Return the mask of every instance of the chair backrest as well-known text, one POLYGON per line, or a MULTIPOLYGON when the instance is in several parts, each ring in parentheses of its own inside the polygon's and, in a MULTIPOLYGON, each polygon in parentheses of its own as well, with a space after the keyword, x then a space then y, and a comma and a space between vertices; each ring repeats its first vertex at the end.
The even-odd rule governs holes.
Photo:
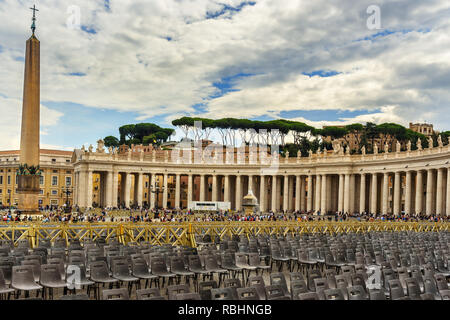
POLYGON ((297 294, 301 293, 305 293, 308 292, 307 286, 305 281, 303 280, 292 280, 294 281, 290 281, 290 287, 292 295, 293 297, 294 293, 294 289, 297 294))
POLYGON ((269 300, 276 297, 280 297, 285 296, 284 291, 281 285, 271 285, 265 287, 267 300, 269 300))
POLYGON ((325 299, 328 300, 345 300, 343 295, 342 290, 338 289, 328 289, 324 290, 325 299))
POLYGON ((151 259, 151 269, 152 273, 156 274, 159 273, 166 273, 167 271, 167 266, 164 260, 151 259))
POLYGON ((218 287, 217 282, 215 281, 207 281, 203 282, 200 282, 199 285, 199 293, 203 301, 204 300, 211 300, 211 289, 217 289, 218 287))
POLYGON ((12 274, 12 270, 13 264, 11 263, 8 265, 0 265, 0 270, 2 271, 5 282, 11 283, 12 274))
POLYGON ((240 300, 260 300, 260 298, 255 287, 249 287, 245 288, 237 288, 237 293, 239 301, 240 300))
POLYGON ((425 276, 424 279, 424 289, 425 293, 437 294, 438 292, 438 290, 434 276, 430 276, 425 276))
POLYGON ((202 267, 200 259, 201 258, 197 255, 189 255, 189 268, 192 269, 202 269, 202 267))
POLYGON ((442 274, 435 274, 434 277, 436 281, 438 290, 440 291, 443 290, 447 290, 449 289, 448 284, 446 277, 442 274))
POLYGON ((270 275, 270 284, 273 285, 279 285, 282 287, 284 295, 288 294, 289 293, 285 277, 283 273, 273 273, 271 274, 270 275))
POLYGON ((386 297, 383 291, 379 290, 369 290, 369 296, 370 300, 386 300, 386 297))
POLYGON ((289 275, 291 283, 292 281, 301 280, 305 280, 305 279, 302 273, 298 272, 291 272, 289 275))
POLYGON ((314 278, 315 289, 316 293, 317 291, 318 293, 323 291, 329 289, 328 284, 328 282, 326 278, 316 278, 315 280, 314 278))
POLYGON ((72 294, 74 295, 65 295, 59 298, 60 301, 64 301, 81 300, 90 300, 88 296, 84 294, 76 295, 72 294))
POLYGON ((190 293, 190 290, 188 285, 186 284, 182 285, 174 285, 168 286, 167 291, 169 300, 173 300, 177 299, 174 297, 178 294, 185 293, 190 293))
POLYGON ((359 285, 362 286, 366 291, 366 285, 364 277, 362 274, 356 273, 351 276, 351 282, 353 286, 357 286, 359 285))
POLYGON ((172 258, 171 256, 171 261, 170 261, 172 273, 174 271, 180 271, 178 272, 185 271, 186 271, 183 257, 178 256, 174 256, 172 258))
POLYGON ((367 293, 364 287, 360 285, 354 285, 352 286, 347 288, 348 296, 348 300, 367 300, 367 293))
POLYGON ((224 287, 228 288, 226 287, 240 288, 242 287, 240 279, 236 278, 231 278, 233 279, 225 279, 224 282, 224 287))
POLYGON ((211 296, 212 300, 233 300, 233 293, 232 289, 228 287, 229 288, 221 288, 211 289, 211 296))
POLYGON ((0 267, 0 290, 5 289, 7 288, 5 278, 3 272, 3 271, 0 267))
POLYGON ((308 284, 308 290, 314 292, 316 291, 315 287, 315 283, 314 280, 317 279, 321 278, 321 276, 316 274, 309 274, 308 277, 307 286, 308 284))
POLYGON ((137 300, 151 300, 156 297, 161 297, 160 289, 158 288, 148 288, 150 289, 146 289, 136 290, 137 300))
POLYGON ((419 284, 416 278, 407 278, 405 279, 405 283, 407 290, 407 295, 412 298, 419 298, 421 294, 421 292, 419 284))
POLYGON ((42 265, 41 268, 41 274, 40 279, 41 283, 43 283, 56 282, 61 281, 61 271, 58 265, 50 264, 46 264, 48 265, 42 265))
POLYGON ((216 255, 210 254, 205 257, 205 269, 208 270, 215 270, 219 269, 218 263, 216 255))
POLYGON ((389 287, 390 296, 391 300, 396 300, 405 297, 404 292, 404 290, 400 281, 401 280, 395 279, 388 281, 389 287))
POLYGON ((247 255, 243 253, 236 252, 235 254, 235 258, 236 264, 247 265, 248 263, 247 259, 247 255))
POLYGON ((129 276, 130 272, 129 271, 129 266, 127 262, 125 261, 116 261, 113 266, 112 272, 113 274, 113 276, 129 276))
POLYGON ((443 301, 444 300, 450 300, 450 290, 446 289, 448 290, 442 290, 440 291, 440 295, 443 301))
POLYGON ((23 265, 19 266, 13 266, 12 271, 12 276, 11 285, 13 288, 16 287, 21 287, 25 285, 35 284, 35 280, 33 272, 33 267, 30 265, 23 265))
POLYGON ((175 295, 175 300, 191 301, 194 300, 202 300, 200 294, 198 293, 180 293, 175 295))
POLYGON ((91 262, 89 266, 91 278, 95 281, 94 279, 102 278, 105 277, 109 277, 109 273, 107 265, 105 261, 94 261, 96 262, 91 262))
POLYGON ((120 288, 122 289, 117 289, 103 290, 102 297, 103 295, 103 300, 129 300, 129 297, 128 292, 126 288, 120 288))
POLYGON ((260 257, 258 253, 248 253, 248 264, 251 266, 257 266, 257 267, 261 265, 261 261, 260 257))
POLYGON ((308 293, 302 293, 298 295, 298 300, 320 300, 319 295, 315 292, 310 292, 308 293))

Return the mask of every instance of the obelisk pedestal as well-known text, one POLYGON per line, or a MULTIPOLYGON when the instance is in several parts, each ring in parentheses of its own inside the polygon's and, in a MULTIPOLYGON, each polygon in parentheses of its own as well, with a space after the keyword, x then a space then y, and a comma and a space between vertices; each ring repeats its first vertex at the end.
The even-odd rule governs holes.
POLYGON ((29 168, 34 166, 35 172, 23 172, 18 174, 19 211, 24 214, 39 214, 39 172, 35 169, 39 167, 40 157, 40 61, 40 43, 33 33, 26 45, 25 69, 21 132, 20 155, 20 165, 25 165, 29 168))

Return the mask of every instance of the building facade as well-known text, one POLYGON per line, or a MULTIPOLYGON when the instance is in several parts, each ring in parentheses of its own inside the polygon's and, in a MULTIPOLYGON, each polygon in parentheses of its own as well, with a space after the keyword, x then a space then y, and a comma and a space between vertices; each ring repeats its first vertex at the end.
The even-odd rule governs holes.
POLYGON ((410 123, 409 126, 410 129, 414 131, 422 134, 428 137, 433 135, 435 132, 433 128, 433 124, 421 123, 415 123, 417 124, 410 123))
POLYGON ((94 198, 93 176, 99 177, 96 200, 101 207, 116 207, 122 204, 126 207, 133 205, 142 206, 147 202, 153 208, 187 208, 191 201, 229 201, 233 210, 242 210, 242 198, 251 190, 257 198, 262 211, 290 212, 294 211, 337 212, 365 212, 398 215, 402 213, 450 215, 450 145, 423 150, 351 155, 337 152, 313 154, 308 157, 282 158, 276 153, 270 156, 265 153, 227 153, 193 150, 153 151, 149 153, 137 147, 124 154, 103 151, 101 146, 96 150, 75 150, 72 159, 74 167, 75 190, 74 203, 84 208, 92 206, 94 198), (156 185, 163 188, 159 194, 151 192, 156 185))
MULTIPOLYGON (((52 206, 63 206, 68 199, 69 204, 73 204, 73 194, 68 195, 65 193, 66 187, 73 192, 73 165, 71 162, 73 152, 67 151, 40 149, 40 167, 43 172, 40 178, 40 185, 39 204, 41 207, 52 206)), ((19 199, 17 191, 17 177, 16 172, 20 163, 20 151, 0 151, 0 206, 17 206, 19 199)))

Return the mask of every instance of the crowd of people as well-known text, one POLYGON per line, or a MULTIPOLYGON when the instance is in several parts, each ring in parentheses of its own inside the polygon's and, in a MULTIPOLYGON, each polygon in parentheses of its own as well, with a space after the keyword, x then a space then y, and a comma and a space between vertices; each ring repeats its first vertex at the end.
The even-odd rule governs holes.
POLYGON ((14 221, 18 222, 37 221, 45 223, 56 222, 66 222, 70 223, 85 222, 127 222, 140 223, 144 222, 148 223, 159 222, 175 222, 179 223, 191 221, 202 222, 248 221, 296 221, 300 222, 309 221, 333 221, 337 222, 350 221, 365 221, 367 222, 384 221, 397 222, 395 221, 412 222, 446 222, 450 220, 448 216, 427 215, 419 214, 411 215, 403 213, 399 216, 383 215, 385 214, 357 213, 350 214, 338 212, 333 214, 321 215, 320 213, 308 212, 280 213, 275 213, 271 211, 267 213, 247 215, 243 212, 221 211, 198 213, 191 210, 169 210, 153 209, 151 210, 142 208, 134 209, 90 209, 83 211, 76 207, 69 214, 63 207, 50 210, 42 210, 39 216, 21 215, 16 211, 5 210, 0 213, 3 222, 10 222, 14 221))

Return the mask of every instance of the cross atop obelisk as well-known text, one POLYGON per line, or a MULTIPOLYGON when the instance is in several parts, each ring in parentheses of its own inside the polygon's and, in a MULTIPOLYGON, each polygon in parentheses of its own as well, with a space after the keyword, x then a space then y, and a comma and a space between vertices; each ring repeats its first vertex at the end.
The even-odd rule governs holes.
POLYGON ((35 16, 36 11, 40 11, 37 9, 36 8, 35 4, 32 9, 31 7, 30 9, 33 10, 33 15, 31 29, 34 36, 35 33, 36 25, 35 21, 36 23, 36 14, 35 16))

